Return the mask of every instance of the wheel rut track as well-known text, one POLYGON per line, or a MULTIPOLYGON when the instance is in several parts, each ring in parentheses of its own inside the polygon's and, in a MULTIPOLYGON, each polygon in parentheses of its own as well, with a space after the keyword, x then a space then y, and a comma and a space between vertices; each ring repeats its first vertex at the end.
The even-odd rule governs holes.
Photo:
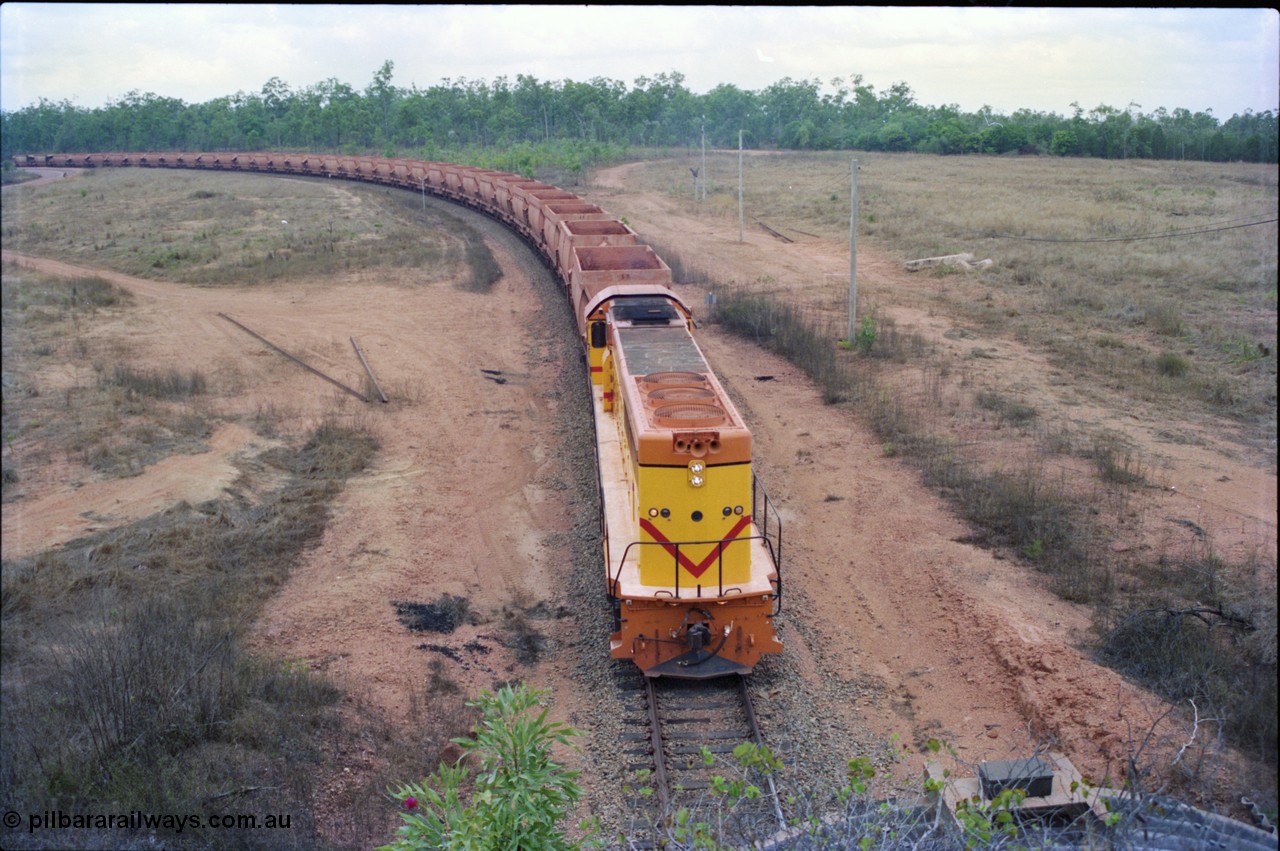
POLYGON ((644 678, 639 672, 627 672, 620 677, 619 686, 626 709, 621 743, 624 766, 631 781, 625 791, 633 814, 626 828, 636 847, 659 847, 663 830, 682 809, 688 811, 692 822, 709 820, 722 824, 727 836, 759 836, 762 824, 766 831, 784 829, 786 824, 772 775, 742 767, 732 753, 743 742, 766 745, 746 677, 736 676, 701 681, 644 678), (715 791, 717 776, 731 781, 742 779, 761 790, 760 797, 729 799, 715 791))

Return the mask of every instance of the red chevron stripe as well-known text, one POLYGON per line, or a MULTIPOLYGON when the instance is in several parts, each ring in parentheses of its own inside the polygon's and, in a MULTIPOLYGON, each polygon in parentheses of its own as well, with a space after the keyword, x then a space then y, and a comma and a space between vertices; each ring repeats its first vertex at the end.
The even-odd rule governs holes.
POLYGON ((742 531, 750 525, 751 520, 750 516, 742 516, 724 540, 720 541, 700 563, 693 562, 685 552, 679 551, 673 543, 647 518, 640 518, 640 527, 674 557, 678 557, 680 565, 696 578, 700 577, 718 558, 723 549, 740 535, 742 531))

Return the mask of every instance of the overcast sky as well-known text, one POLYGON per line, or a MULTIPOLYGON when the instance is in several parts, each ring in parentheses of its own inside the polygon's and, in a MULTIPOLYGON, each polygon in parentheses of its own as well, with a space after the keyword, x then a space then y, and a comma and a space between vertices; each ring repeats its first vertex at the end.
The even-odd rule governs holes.
POLYGON ((1069 115, 1074 101, 1086 110, 1099 106, 1210 110, 1222 121, 1249 108, 1257 112, 1280 109, 1280 16, 1274 9, 1099 9, 692 6, 626 7, 56 4, 7 2, 0 6, 0 109, 11 112, 45 98, 89 108, 102 106, 134 90, 198 103, 241 91, 256 92, 274 76, 296 90, 332 78, 363 90, 386 59, 394 62, 393 86, 427 88, 447 78, 486 81, 528 73, 540 80, 611 78, 632 87, 639 76, 678 71, 691 91, 701 94, 724 82, 755 92, 783 78, 820 80, 829 92, 831 79, 859 74, 880 93, 896 82, 906 82, 924 105, 956 104, 968 112, 988 104, 1000 113, 1025 108, 1069 115))

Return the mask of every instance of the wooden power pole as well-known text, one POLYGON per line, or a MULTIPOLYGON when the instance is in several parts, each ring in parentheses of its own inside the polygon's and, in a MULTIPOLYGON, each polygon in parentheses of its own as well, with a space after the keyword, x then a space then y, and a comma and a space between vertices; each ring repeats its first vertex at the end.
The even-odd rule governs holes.
POLYGON ((854 344, 856 331, 856 234, 857 212, 857 182, 858 164, 856 158, 851 164, 851 204, 850 227, 850 257, 849 306, 848 335, 847 340, 850 345, 854 344))
POLYGON ((744 231, 743 192, 743 131, 739 130, 739 191, 738 195, 739 219, 739 243, 744 242, 744 231))

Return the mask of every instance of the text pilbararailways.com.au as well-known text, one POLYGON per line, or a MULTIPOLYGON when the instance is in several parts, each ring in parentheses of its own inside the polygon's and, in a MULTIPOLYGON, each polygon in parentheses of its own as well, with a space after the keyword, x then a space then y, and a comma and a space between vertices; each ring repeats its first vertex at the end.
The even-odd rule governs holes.
POLYGON ((188 830, 214 829, 225 830, 289 829, 291 825, 291 814, 222 813, 200 814, 156 814, 133 811, 122 813, 71 812, 60 810, 48 810, 35 813, 6 812, 2 820, 5 828, 12 830, 25 827, 27 833, 49 830, 151 830, 178 833, 188 830))

